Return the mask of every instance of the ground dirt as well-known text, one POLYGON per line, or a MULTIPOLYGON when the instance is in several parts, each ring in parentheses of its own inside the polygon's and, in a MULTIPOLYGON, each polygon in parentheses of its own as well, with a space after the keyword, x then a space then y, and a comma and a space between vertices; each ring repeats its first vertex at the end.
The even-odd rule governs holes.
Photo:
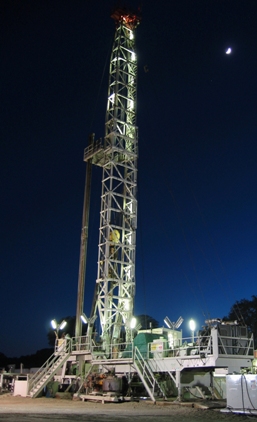
MULTIPOLYGON (((42 422, 53 421, 76 422, 84 421, 89 422, 94 422, 98 421, 105 422, 117 421, 124 422, 136 422, 136 420, 143 422, 209 422, 229 422, 233 421, 238 422, 249 420, 248 416, 221 412, 221 404, 213 402, 209 403, 198 402, 177 404, 173 403, 161 402, 155 404, 146 401, 118 403, 99 403, 84 401, 67 400, 55 398, 48 398, 44 397, 33 399, 5 394, 0 396, 0 421, 19 422, 31 422, 35 421, 42 422)), ((253 421, 257 417, 250 417, 253 421)))

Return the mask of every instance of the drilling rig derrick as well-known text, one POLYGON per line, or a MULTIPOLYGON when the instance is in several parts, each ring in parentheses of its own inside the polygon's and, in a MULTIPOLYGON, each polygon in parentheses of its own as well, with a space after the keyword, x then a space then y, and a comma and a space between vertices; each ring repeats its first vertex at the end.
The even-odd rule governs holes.
MULTIPOLYGON (((239 374, 242 370, 251 366, 254 354, 253 335, 249 333, 247 327, 216 319, 207 320, 206 325, 198 332, 196 342, 194 332, 191 339, 182 338, 182 331, 178 329, 183 321, 182 316, 174 324, 167 316, 164 321, 168 328, 163 327, 140 330, 134 326, 135 269, 137 214, 137 186, 138 130, 136 125, 137 81, 137 57, 135 49, 135 30, 139 22, 137 15, 124 9, 116 9, 112 15, 116 24, 115 36, 110 60, 109 79, 104 139, 96 141, 92 133, 89 138, 89 144, 84 153, 84 159, 87 163, 87 168, 82 223, 76 325, 75 338, 57 339, 54 353, 34 376, 30 378, 27 387, 27 394, 35 398, 62 367, 62 373, 58 380, 63 384, 65 379, 69 379, 69 390, 74 380, 77 395, 84 399, 99 400, 98 392, 102 392, 101 401, 116 401, 129 392, 128 385, 133 386, 133 377, 136 373, 136 384, 141 386, 138 394, 142 395, 143 386, 147 395, 155 402, 157 396, 166 398, 166 391, 176 389, 181 400, 183 385, 189 393, 191 388, 198 387, 199 370, 203 368, 198 391, 202 398, 201 386, 210 387, 211 398, 215 393, 214 375, 233 373, 239 374), (102 168, 102 180, 97 275, 91 313, 89 319, 83 314, 87 243, 88 237, 90 199, 92 168, 93 164, 102 168), (95 321, 100 329, 101 343, 92 338, 95 321), (88 324, 87 336, 82 336, 81 315, 88 324), (182 380, 180 373, 184 370, 191 375, 182 380), (77 379, 74 379, 74 372, 69 370, 76 368, 77 379), (135 337, 133 327, 139 332, 135 337)), ((223 386, 216 391, 222 399, 223 386)), ((230 379, 232 387, 239 381, 230 379)), ((131 394, 136 392, 131 389, 131 394)))
MULTIPOLYGON (((104 141, 93 141, 85 150, 83 160, 102 167, 102 181, 97 274, 94 299, 90 319, 95 320, 96 315, 100 319, 102 347, 108 356, 109 345, 118 343, 125 338, 129 343, 132 339, 132 331, 130 326, 133 316, 135 289, 135 260, 137 216, 137 170, 138 148, 138 132, 136 124, 137 65, 137 58, 135 50, 135 29, 139 23, 137 15, 124 9, 116 9, 111 15, 116 24, 116 29, 110 61, 108 93, 104 141)), ((88 335, 92 335, 92 325, 88 330, 88 335)))

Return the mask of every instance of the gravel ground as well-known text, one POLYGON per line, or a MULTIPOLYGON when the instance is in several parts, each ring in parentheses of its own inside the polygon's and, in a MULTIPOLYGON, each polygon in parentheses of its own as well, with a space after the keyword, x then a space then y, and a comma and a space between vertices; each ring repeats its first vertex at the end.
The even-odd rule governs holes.
POLYGON ((203 402, 200 408, 198 403, 184 405, 174 404, 159 403, 155 405, 150 402, 104 403, 86 402, 60 399, 51 399, 43 397, 35 399, 19 397, 14 397, 10 395, 2 395, 0 398, 0 421, 18 422, 31 422, 35 421, 42 422, 53 421, 76 422, 82 421, 93 422, 99 421, 104 422, 118 421, 123 422, 135 422, 135 418, 141 422, 207 422, 233 421, 238 422, 245 421, 250 419, 257 420, 257 416, 236 415, 231 413, 223 413, 218 409, 213 408, 214 403, 211 403, 210 407, 202 408, 203 402))

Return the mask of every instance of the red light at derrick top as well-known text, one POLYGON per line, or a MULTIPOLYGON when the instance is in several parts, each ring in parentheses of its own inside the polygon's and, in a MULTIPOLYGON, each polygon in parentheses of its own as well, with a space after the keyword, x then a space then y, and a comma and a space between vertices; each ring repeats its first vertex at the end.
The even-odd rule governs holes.
POLYGON ((126 26, 131 29, 134 29, 139 24, 140 20, 139 16, 136 14, 131 12, 126 9, 122 8, 117 8, 119 9, 115 9, 113 13, 112 12, 111 17, 115 20, 116 24, 121 23, 123 22, 125 26, 126 26))

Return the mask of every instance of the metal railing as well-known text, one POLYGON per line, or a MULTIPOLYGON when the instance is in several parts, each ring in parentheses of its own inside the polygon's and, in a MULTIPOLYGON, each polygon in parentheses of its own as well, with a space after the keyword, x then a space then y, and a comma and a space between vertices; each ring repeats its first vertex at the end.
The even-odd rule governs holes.
POLYGON ((84 161, 91 157, 96 153, 102 150, 103 150, 104 146, 101 139, 96 141, 95 141, 87 147, 84 150, 84 161))
POLYGON ((36 373, 29 379, 28 386, 28 393, 33 390, 44 377, 51 376, 53 371, 53 368, 58 366, 58 363, 62 361, 62 358, 66 357, 71 351, 71 343, 70 339, 65 339, 60 344, 56 346, 58 349, 58 353, 53 353, 50 357, 36 373))
POLYGON ((217 354, 220 355, 253 356, 254 352, 253 334, 250 338, 244 337, 227 336, 221 335, 217 330, 208 336, 202 336, 196 337, 193 342, 191 338, 183 338, 176 341, 176 345, 172 347, 169 344, 168 340, 163 339, 157 340, 148 344, 148 352, 147 357, 150 358, 177 357, 205 357, 213 355, 215 352, 215 345, 217 345, 217 354))
MULTIPOLYGON (((167 339, 157 339, 147 345, 146 351, 139 350, 145 359, 171 357, 199 357, 201 358, 213 355, 226 355, 249 356, 253 356, 254 348, 253 335, 249 338, 226 336, 222 335, 216 330, 211 333, 212 334, 203 336, 189 337, 178 339, 171 345, 167 339)), ((71 352, 87 352, 92 354, 92 356, 98 359, 133 359, 134 353, 134 346, 133 342, 129 343, 120 343, 110 344, 106 350, 103 350, 102 345, 97 344, 87 336, 71 338, 71 352)), ((58 344, 56 348, 56 353, 60 352, 62 345, 58 344)))
POLYGON ((133 354, 134 346, 132 342, 126 343, 128 342, 123 342, 125 343, 120 343, 110 344, 108 348, 108 350, 103 351, 102 346, 100 345, 92 345, 91 347, 92 355, 98 358, 112 359, 116 360, 117 359, 131 359, 133 358, 133 354))
POLYGON ((91 351, 91 342, 89 337, 87 336, 81 336, 79 337, 73 337, 71 340, 71 351, 74 352, 74 351, 79 352, 91 351))
MULTIPOLYGON (((103 350, 102 344, 96 344, 90 337, 86 336, 80 336, 78 337, 73 337, 69 340, 71 340, 71 352, 77 353, 91 353, 93 357, 108 359, 128 358, 129 359, 133 358, 133 351, 134 347, 133 342, 116 343, 110 344, 106 350, 103 350)), ((60 339, 55 347, 55 353, 58 354, 61 348, 61 344, 60 339)))
POLYGON ((218 351, 219 355, 226 355, 249 356, 253 356, 254 354, 254 348, 253 333, 250 338, 244 337, 225 336, 218 333, 218 351))
POLYGON ((137 346, 134 349, 134 363, 140 377, 150 397, 154 402, 155 400, 154 394, 156 388, 156 386, 163 396, 166 400, 166 398, 165 394, 161 387, 154 375, 154 374, 151 369, 147 362, 142 355, 139 350, 137 346))
POLYGON ((196 337, 194 342, 189 337, 176 340, 176 345, 170 347, 168 340, 159 339, 160 341, 157 340, 148 344, 148 351, 147 358, 174 357, 197 356, 203 356, 209 355, 213 353, 213 347, 212 336, 203 337, 196 337))

